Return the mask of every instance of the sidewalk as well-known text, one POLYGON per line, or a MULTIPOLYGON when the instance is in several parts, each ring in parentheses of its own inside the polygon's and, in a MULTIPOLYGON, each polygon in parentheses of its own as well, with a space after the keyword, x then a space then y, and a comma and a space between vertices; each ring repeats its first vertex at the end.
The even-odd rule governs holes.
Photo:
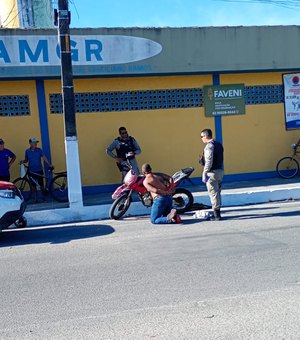
MULTIPOLYGON (((28 226, 34 226, 84 221, 93 220, 105 219, 109 218, 108 212, 113 201, 111 198, 111 193, 99 193, 101 194, 85 195, 83 199, 84 206, 76 209, 70 209, 67 203, 60 203, 53 200, 49 197, 48 203, 31 204, 29 201, 25 214, 28 221, 28 226)), ((237 206, 241 205, 263 203, 273 201, 295 200, 300 199, 300 179, 298 175, 297 177, 292 179, 272 178, 247 181, 225 182, 223 185, 222 196, 223 206, 237 206)), ((195 203, 200 203, 210 205, 209 198, 204 184, 186 186, 193 194, 195 203)), ((126 216, 135 215, 133 216, 149 214, 151 209, 144 207, 136 198, 128 210, 126 216)))

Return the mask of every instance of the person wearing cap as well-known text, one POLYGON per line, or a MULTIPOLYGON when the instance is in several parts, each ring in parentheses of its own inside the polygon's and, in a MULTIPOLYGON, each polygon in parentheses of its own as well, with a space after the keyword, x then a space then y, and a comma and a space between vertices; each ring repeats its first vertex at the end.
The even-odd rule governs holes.
POLYGON ((0 138, 0 180, 3 181, 10 181, 10 168, 14 161, 15 161, 16 157, 14 153, 8 149, 4 147, 6 145, 5 144, 4 140, 0 138))
MULTIPOLYGON (((46 201, 46 193, 44 189, 44 177, 43 179, 44 172, 42 162, 42 160, 47 163, 50 168, 54 168, 53 167, 45 155, 42 149, 36 146, 39 141, 37 138, 32 137, 29 140, 30 147, 25 151, 25 159, 20 163, 28 163, 28 168, 30 176, 38 183, 41 189, 43 197, 43 201, 46 201)), ((38 201, 38 195, 37 188, 34 182, 31 182, 35 197, 35 203, 39 202, 38 201)))

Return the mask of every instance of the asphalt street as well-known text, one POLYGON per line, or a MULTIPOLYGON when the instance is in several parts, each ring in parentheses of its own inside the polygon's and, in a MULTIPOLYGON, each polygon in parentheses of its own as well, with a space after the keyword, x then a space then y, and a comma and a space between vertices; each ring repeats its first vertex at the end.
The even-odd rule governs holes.
POLYGON ((210 222, 193 219, 192 213, 185 215, 182 225, 152 226, 147 217, 130 218, 120 221, 106 220, 65 225, 48 226, 5 231, 0 236, 0 316, 0 339, 210 339, 300 339, 300 235, 299 202, 279 202, 230 208, 225 209, 223 222, 210 222))

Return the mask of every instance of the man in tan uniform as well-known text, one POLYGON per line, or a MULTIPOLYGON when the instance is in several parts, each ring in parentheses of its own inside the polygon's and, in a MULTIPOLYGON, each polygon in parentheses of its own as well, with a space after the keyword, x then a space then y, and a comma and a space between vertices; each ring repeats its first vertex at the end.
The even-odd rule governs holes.
POLYGON ((218 142, 212 138, 212 131, 209 129, 205 129, 201 131, 201 135, 202 142, 206 144, 202 158, 203 163, 204 167, 202 177, 202 181, 206 184, 213 210, 214 215, 211 220, 219 221, 221 218, 220 210, 221 206, 221 187, 224 174, 223 165, 223 156, 224 150, 222 144, 218 142))

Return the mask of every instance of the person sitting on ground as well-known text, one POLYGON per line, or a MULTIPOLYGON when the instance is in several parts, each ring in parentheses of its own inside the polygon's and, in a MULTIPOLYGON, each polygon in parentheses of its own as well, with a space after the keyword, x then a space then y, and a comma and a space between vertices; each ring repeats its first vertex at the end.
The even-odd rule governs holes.
POLYGON ((173 178, 163 173, 153 173, 150 164, 146 163, 142 165, 142 172, 145 177, 143 184, 148 191, 150 192, 153 199, 153 204, 151 210, 151 214, 150 218, 152 224, 181 223, 181 219, 177 213, 176 209, 172 209, 172 203, 173 201, 172 196, 174 193, 173 178))

